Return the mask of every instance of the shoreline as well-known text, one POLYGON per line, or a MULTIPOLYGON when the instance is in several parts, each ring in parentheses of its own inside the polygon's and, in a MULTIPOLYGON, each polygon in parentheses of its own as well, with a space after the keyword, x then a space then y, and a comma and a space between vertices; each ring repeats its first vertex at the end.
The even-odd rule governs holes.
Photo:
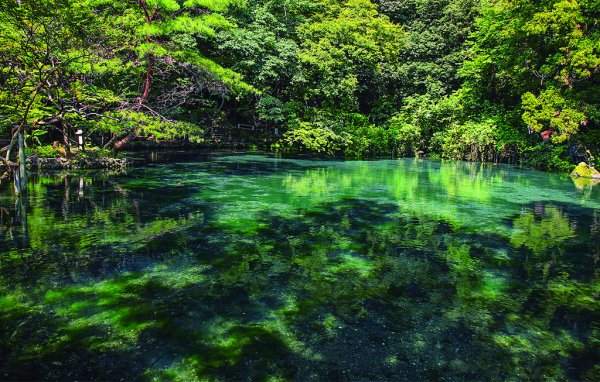
POLYGON ((73 158, 66 158, 62 157, 54 158, 49 158, 33 156, 29 156, 26 160, 26 168, 30 170, 34 169, 43 170, 68 170, 91 169, 125 169, 132 161, 128 158, 94 157, 90 156, 73 158))
MULTIPOLYGON (((180 152, 205 154, 229 152, 248 152, 270 154, 278 154, 285 158, 313 160, 332 160, 351 161, 360 160, 373 161, 385 159, 418 159, 447 161, 437 157, 424 156, 419 158, 399 157, 381 157, 361 159, 311 153, 271 151, 264 147, 249 147, 245 145, 220 147, 216 145, 208 145, 204 144, 198 145, 157 144, 153 145, 135 145, 128 151, 133 157, 114 158, 109 156, 105 157, 97 157, 92 155, 76 156, 72 158, 58 157, 41 157, 33 155, 26 157, 26 168, 30 170, 71 170, 116 169, 121 170, 131 166, 135 161, 136 154, 154 152, 159 153, 180 152)), ((569 172, 560 172, 533 167, 522 163, 467 161, 457 161, 460 162, 497 165, 502 164, 548 173, 561 173, 574 178, 594 180, 596 182, 600 181, 597 176, 583 176, 575 171, 569 172)))

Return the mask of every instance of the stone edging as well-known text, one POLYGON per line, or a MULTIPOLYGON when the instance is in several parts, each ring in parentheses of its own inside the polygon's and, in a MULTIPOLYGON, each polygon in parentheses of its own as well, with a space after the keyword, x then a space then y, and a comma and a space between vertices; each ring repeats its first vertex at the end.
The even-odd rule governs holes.
POLYGON ((118 158, 102 157, 98 158, 94 157, 82 157, 70 159, 64 158, 50 158, 28 157, 26 161, 27 167, 31 169, 35 168, 40 169, 69 169, 73 170, 80 169, 124 169, 130 161, 126 158, 118 158))

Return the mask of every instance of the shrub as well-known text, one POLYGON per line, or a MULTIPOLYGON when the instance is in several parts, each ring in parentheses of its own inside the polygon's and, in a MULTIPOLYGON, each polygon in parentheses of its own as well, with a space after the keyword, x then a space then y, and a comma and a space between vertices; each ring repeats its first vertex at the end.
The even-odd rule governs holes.
POLYGON ((64 149, 60 148, 56 148, 51 145, 42 145, 40 146, 36 146, 30 150, 29 154, 43 158, 56 158, 64 155, 64 149))
POLYGON ((497 142, 495 134, 496 125, 490 119, 478 122, 468 121, 463 124, 455 123, 450 126, 443 134, 441 145, 442 156, 447 159, 480 161, 493 161, 495 153, 495 146, 497 142))
POLYGON ((420 156, 424 150, 424 141, 421 128, 419 125, 408 123, 401 117, 395 116, 389 122, 389 127, 390 143, 392 147, 392 154, 398 156, 420 156))
POLYGON ((532 147, 525 148, 522 153, 523 161, 522 159, 523 164, 532 167, 546 170, 566 172, 570 172, 576 166, 567 159, 567 147, 554 145, 549 142, 543 142, 532 147))
POLYGON ((282 144, 286 150, 309 152, 330 155, 335 155, 343 152, 348 143, 349 137, 336 134, 333 130, 326 128, 316 126, 308 122, 301 122, 295 128, 286 132, 281 139, 282 144))

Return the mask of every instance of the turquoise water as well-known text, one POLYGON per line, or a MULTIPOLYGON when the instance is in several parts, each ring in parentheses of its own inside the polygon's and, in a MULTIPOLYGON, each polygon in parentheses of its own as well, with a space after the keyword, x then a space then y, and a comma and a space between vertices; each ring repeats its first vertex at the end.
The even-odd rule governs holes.
POLYGON ((407 159, 356 162, 285 159, 249 153, 194 154, 164 153, 150 155, 150 162, 121 173, 96 172, 32 174, 29 198, 16 203, 7 184, 1 187, 0 204, 0 380, 315 381, 490 380, 597 380, 600 373, 600 186, 574 182, 568 177, 501 165, 439 162, 407 159))

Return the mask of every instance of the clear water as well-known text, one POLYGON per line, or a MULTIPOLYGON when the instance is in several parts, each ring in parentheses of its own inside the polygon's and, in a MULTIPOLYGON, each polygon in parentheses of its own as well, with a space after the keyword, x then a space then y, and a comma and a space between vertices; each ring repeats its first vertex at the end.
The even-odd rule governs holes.
POLYGON ((0 380, 74 380, 243 381, 598 380, 600 373, 600 188, 561 176, 506 166, 407 160, 356 162, 293 160, 244 153, 204 154, 152 155, 153 162, 123 174, 99 172, 32 175, 29 198, 16 205, 7 185, 0 192, 0 380))

